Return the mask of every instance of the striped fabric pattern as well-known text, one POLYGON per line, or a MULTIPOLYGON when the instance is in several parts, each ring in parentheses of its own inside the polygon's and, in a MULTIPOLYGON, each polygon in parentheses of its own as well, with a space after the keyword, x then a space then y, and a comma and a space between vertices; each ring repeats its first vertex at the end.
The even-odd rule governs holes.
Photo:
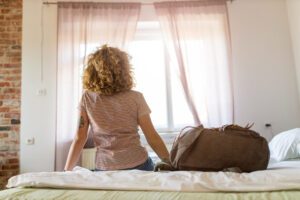
POLYGON ((86 110, 90 123, 90 131, 93 137, 94 143, 97 148, 95 164, 96 168, 102 170, 112 170, 132 168, 141 164, 147 160, 148 156, 147 152, 141 144, 138 132, 138 118, 151 112, 141 92, 130 90, 130 91, 122 92, 109 96, 89 91, 84 91, 80 104, 80 109, 86 110))

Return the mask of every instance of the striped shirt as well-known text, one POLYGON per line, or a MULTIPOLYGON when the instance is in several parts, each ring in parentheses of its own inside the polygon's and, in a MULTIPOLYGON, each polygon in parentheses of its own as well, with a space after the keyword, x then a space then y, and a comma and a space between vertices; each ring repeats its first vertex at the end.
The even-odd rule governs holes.
POLYGON ((80 109, 86 110, 90 124, 90 130, 95 145, 97 149, 95 164, 97 169, 104 170, 111 170, 132 168, 141 164, 147 160, 148 156, 147 152, 144 147, 141 146, 140 137, 138 133, 138 118, 151 112, 141 92, 131 90, 130 91, 122 92, 110 96, 88 91, 84 91, 80 104, 80 109))

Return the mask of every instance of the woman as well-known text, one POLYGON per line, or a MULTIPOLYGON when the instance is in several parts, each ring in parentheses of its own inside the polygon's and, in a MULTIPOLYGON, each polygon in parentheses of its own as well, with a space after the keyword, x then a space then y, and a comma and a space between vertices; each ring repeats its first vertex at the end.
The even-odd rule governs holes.
POLYGON ((140 126, 149 144, 157 154, 162 161, 169 161, 169 153, 165 145, 153 126, 150 116, 150 110, 142 94, 132 90, 133 84, 133 79, 128 54, 118 49, 104 45, 99 49, 89 56, 87 66, 84 72, 83 81, 84 91, 80 104, 80 114, 78 130, 70 148, 66 164, 64 170, 72 170, 78 159, 84 145, 88 137, 88 130, 90 126, 94 143, 97 148, 95 163, 97 170, 137 169, 143 170, 152 171, 154 166, 152 161, 144 147, 141 146, 140 139, 138 132, 138 126, 140 126))

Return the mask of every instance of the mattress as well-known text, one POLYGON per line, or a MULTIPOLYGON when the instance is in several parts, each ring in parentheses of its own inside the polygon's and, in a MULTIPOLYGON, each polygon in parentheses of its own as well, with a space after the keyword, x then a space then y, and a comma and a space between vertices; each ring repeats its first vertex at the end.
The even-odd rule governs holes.
POLYGON ((58 189, 42 188, 12 188, 0 192, 0 199, 3 200, 72 200, 251 200, 255 199, 264 200, 300 200, 300 191, 286 191, 264 192, 251 192, 247 193, 233 192, 213 192, 204 193, 186 192, 170 192, 148 191, 123 191, 101 190, 58 189))

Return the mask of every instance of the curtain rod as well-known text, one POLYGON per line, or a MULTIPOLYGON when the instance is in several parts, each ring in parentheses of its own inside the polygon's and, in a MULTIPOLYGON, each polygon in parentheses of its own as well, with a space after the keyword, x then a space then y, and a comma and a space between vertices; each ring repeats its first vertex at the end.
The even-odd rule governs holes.
MULTIPOLYGON (((49 2, 47 1, 42 3, 45 5, 55 5, 59 3, 57 2, 49 2)), ((153 3, 141 3, 141 5, 153 5, 153 3)), ((104 3, 115 3, 113 2, 101 2, 104 3)), ((226 0, 232 2, 236 0, 226 0)), ((130 3, 137 3, 135 2, 127 2, 130 3)), ((81 2, 77 1, 79 2, 77 3, 83 3, 81 2)), ((119 2, 114 2, 117 3, 119 2)), ((95 3, 97 3, 96 1, 95 3)))

